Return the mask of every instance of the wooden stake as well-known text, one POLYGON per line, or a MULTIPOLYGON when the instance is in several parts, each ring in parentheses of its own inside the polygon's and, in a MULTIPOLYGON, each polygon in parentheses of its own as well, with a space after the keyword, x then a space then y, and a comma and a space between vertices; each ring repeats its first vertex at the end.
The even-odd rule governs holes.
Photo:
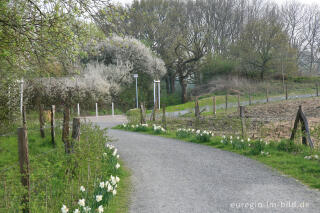
POLYGON ((288 101, 288 88, 286 83, 285 88, 286 101, 287 99, 288 101))
POLYGON ((21 202, 23 207, 23 211, 24 213, 28 213, 29 211, 30 190, 29 170, 29 163, 28 144, 27 131, 24 127, 22 128, 18 128, 18 145, 19 161, 21 177, 21 181, 22 185, 26 188, 27 192, 24 194, 21 202))
POLYGON ((240 106, 240 94, 238 94, 238 109, 240 106))
POLYGON ((163 113, 162 120, 163 128, 166 129, 167 129, 166 113, 166 106, 164 103, 162 107, 163 109, 163 113))
POLYGON ((225 99, 225 111, 227 111, 228 107, 228 94, 226 94, 225 99))
POLYGON ((80 118, 73 118, 73 125, 72 134, 72 138, 75 140, 80 141, 80 118))
POLYGON ((268 88, 266 88, 266 100, 268 104, 269 100, 269 96, 268 93, 268 91, 269 93, 268 88))
POLYGON ((52 105, 51 108, 51 116, 50 114, 51 118, 51 141, 54 146, 55 146, 55 105, 52 105))
POLYGON ((216 96, 213 96, 213 114, 216 115, 216 96))
POLYGON ((145 114, 144 104, 142 103, 141 102, 140 111, 140 122, 141 124, 145 124, 146 123, 145 114))
POLYGON ((242 138, 245 139, 246 137, 246 130, 245 121, 244 110, 244 106, 240 106, 240 117, 241 121, 242 133, 242 138))
POLYGON ((251 98, 251 92, 249 90, 249 105, 252 105, 251 98))
POLYGON ((316 83, 316 96, 318 97, 319 96, 318 83, 316 83))
POLYGON ((24 105, 22 107, 22 125, 26 130, 26 109, 24 105))

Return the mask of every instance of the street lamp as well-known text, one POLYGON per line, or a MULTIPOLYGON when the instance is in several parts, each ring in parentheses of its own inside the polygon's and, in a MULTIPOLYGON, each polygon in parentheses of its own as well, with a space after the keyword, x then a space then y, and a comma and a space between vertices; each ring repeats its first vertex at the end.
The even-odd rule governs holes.
POLYGON ((138 74, 134 74, 133 77, 135 78, 136 82, 136 108, 139 108, 138 103, 138 91, 137 82, 138 74))
POLYGON ((156 103, 156 85, 158 88, 158 109, 160 109, 160 80, 154 80, 154 106, 156 103))

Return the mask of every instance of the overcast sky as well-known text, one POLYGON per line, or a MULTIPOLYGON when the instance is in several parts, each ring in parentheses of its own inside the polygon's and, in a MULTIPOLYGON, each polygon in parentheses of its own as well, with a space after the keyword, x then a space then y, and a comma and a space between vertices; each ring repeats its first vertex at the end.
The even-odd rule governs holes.
MULTIPOLYGON (((296 0, 304 3, 310 4, 314 3, 319 4, 320 1, 318 0, 296 0)), ((111 0, 114 2, 119 2, 123 4, 125 4, 133 2, 133 0, 111 0)), ((272 0, 279 3, 280 3, 280 4, 287 1, 288 0, 272 0)))

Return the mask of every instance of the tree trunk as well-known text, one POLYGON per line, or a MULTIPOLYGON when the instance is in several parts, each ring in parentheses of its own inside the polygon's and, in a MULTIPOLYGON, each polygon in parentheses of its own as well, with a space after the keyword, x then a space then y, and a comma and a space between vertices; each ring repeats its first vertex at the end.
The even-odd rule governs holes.
POLYGON ((185 79, 181 78, 179 80, 181 88, 181 101, 182 103, 186 103, 187 101, 187 83, 185 79))
POLYGON ((69 106, 64 105, 64 116, 63 125, 62 136, 62 140, 64 143, 65 147, 65 151, 66 153, 70 153, 71 151, 71 147, 69 137, 69 129, 70 115, 70 111, 69 106))
POLYGON ((173 74, 169 75, 170 81, 170 92, 171 94, 175 93, 175 75, 171 75, 173 74))
POLYGON ((44 124, 44 118, 43 113, 44 105, 40 103, 39 104, 39 115, 40 131, 41 137, 43 138, 45 137, 44 124))

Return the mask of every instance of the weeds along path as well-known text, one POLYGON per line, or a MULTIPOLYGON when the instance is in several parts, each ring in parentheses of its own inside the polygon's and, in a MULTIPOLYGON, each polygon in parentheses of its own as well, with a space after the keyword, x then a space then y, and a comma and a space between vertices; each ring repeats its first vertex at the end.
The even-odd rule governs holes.
MULTIPOLYGON (((290 178, 283 176, 260 163, 242 156, 202 145, 184 142, 172 139, 116 130, 110 130, 110 134, 116 139, 116 145, 119 149, 120 155, 132 172, 133 191, 130 206, 130 212, 135 213, 192 213, 267 212, 293 212, 318 213, 320 206, 320 192, 312 190, 290 178), (297 204, 301 204, 305 208, 293 208, 297 204)), ((101 119, 94 121, 103 128, 122 123, 120 120, 110 118, 106 121, 101 119)))

